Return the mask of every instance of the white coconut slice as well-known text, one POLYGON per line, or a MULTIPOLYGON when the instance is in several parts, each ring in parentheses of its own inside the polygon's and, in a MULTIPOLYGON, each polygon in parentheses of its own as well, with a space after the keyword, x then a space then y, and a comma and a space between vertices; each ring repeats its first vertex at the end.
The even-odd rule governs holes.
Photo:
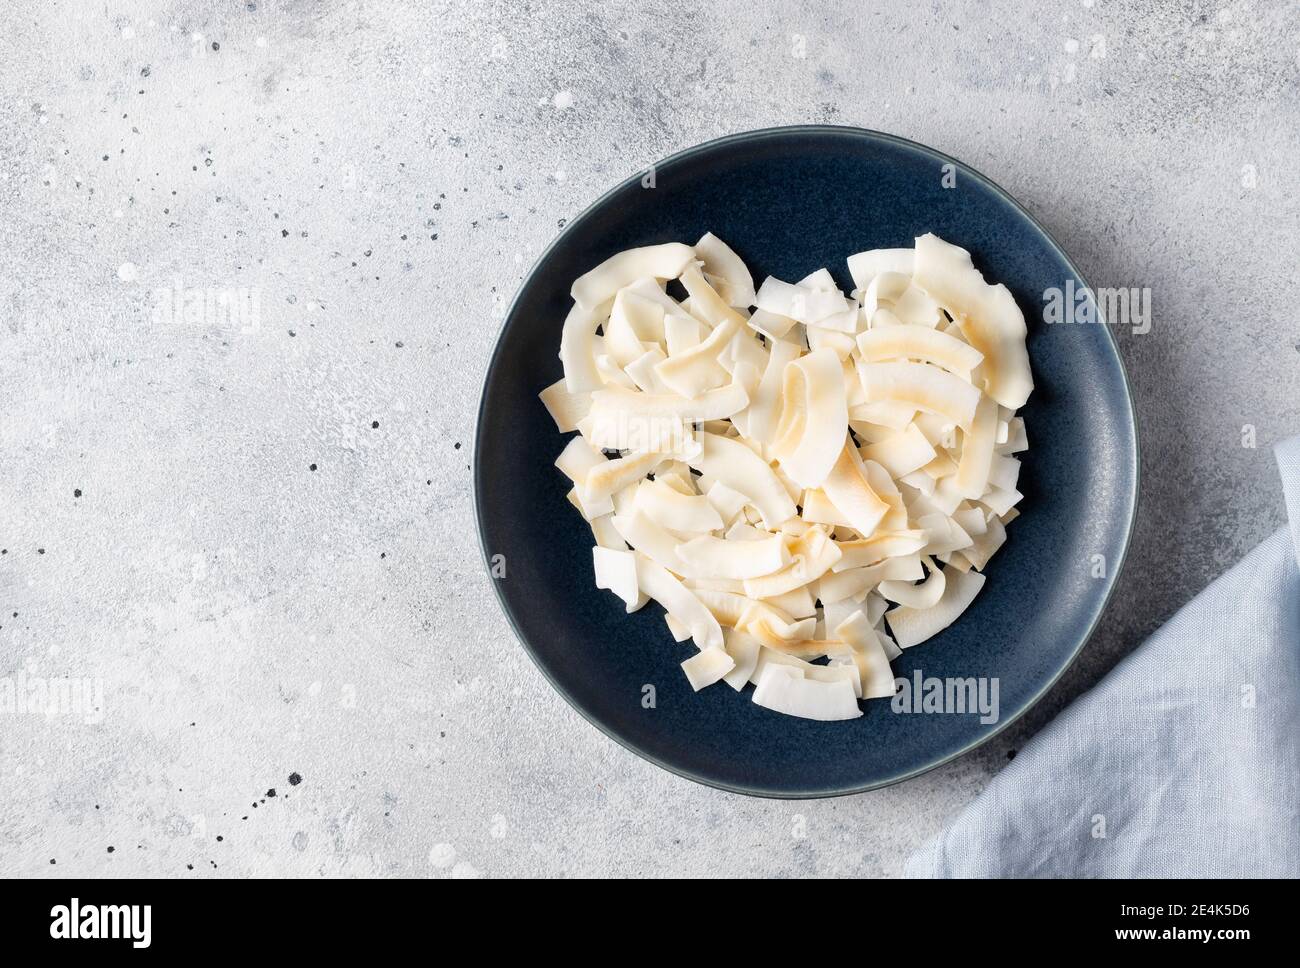
POLYGON ((704 495, 717 512, 726 525, 736 519, 748 502, 747 496, 718 481, 714 481, 704 495))
POLYGON ((891 508, 890 504, 875 492, 868 480, 867 471, 862 458, 847 436, 843 442, 840 454, 823 483, 822 488, 832 503, 843 515, 848 525, 864 536, 871 536, 891 508))
MULTIPOLYGON (((639 296, 655 303, 662 307, 665 315, 684 313, 681 304, 664 291, 664 282, 653 277, 641 277, 624 287, 619 291, 639 296)), ((662 333, 658 338, 663 340, 662 333)))
POLYGON ((932 328, 938 325, 942 316, 938 304, 920 288, 910 284, 905 291, 895 300, 891 308, 892 313, 904 324, 932 328))
POLYGON ((676 550, 677 556, 696 573, 712 577, 742 580, 756 578, 781 570, 791 561, 784 536, 776 535, 758 541, 734 541, 707 535, 701 535, 679 545, 676 550))
POLYGON ((783 714, 819 721, 839 721, 860 717, 862 713, 857 703, 852 684, 845 680, 826 682, 804 678, 801 670, 775 664, 767 664, 761 675, 753 697, 756 704, 783 714))
POLYGON ((699 344, 708 330, 702 322, 688 315, 673 314, 665 316, 664 324, 665 332, 665 346, 670 357, 684 354, 699 344))
POLYGON ((841 512, 821 489, 811 488, 804 491, 800 503, 802 520, 809 523, 829 525, 833 527, 854 527, 847 517, 841 512))
POLYGON ((728 289, 729 303, 735 308, 747 308, 754 304, 756 294, 751 274, 741 258, 725 243, 711 232, 705 234, 694 246, 695 256, 703 262, 705 272, 725 280, 728 289))
POLYGON ((847 433, 847 408, 839 360, 832 351, 822 349, 811 353, 787 365, 784 371, 781 413, 772 448, 784 471, 803 487, 820 487, 831 472, 843 448, 847 433))
POLYGON ((980 391, 968 382, 938 367, 923 363, 908 362, 880 363, 858 363, 858 369, 868 402, 888 401, 943 416, 965 430, 971 426, 980 397, 980 391))
POLYGON ((814 599, 807 586, 801 586, 786 592, 763 600, 764 603, 775 607, 788 614, 794 619, 801 619, 815 616, 816 607, 814 599))
POLYGON ((871 249, 849 256, 847 260, 848 269, 857 289, 865 290, 875 276, 885 272, 897 273, 907 277, 912 276, 914 254, 911 248, 871 249))
POLYGON ((981 372, 984 391, 1000 404, 1014 410, 1024 405, 1033 387, 1026 345, 1027 332, 1024 317, 1011 294, 1004 285, 989 285, 974 267, 969 252, 927 233, 916 239, 914 281, 953 316, 967 342, 984 355, 981 372))
POLYGON ((581 489, 575 486, 566 495, 571 504, 580 511, 583 517, 588 523, 608 515, 615 510, 612 500, 608 496, 594 500, 585 495, 581 489))
POLYGON ((720 419, 744 409, 749 400, 743 384, 735 382, 706 392, 693 400, 675 395, 641 393, 618 387, 607 387, 593 394, 589 430, 585 433, 595 445, 605 449, 632 450, 662 454, 684 454, 698 450, 698 442, 689 426, 691 422, 720 419))
POLYGON ((562 378, 539 393, 539 397, 561 433, 566 433, 576 430, 579 422, 586 416, 590 409, 591 403, 590 392, 569 393, 565 379, 562 378))
POLYGON ((734 629, 726 629, 724 633, 724 647, 734 663, 733 668, 724 675, 724 681, 736 691, 741 691, 749 681, 754 672, 758 662, 761 649, 760 643, 745 633, 734 629))
POLYGON ((717 327, 727 320, 742 326, 746 318, 729 305, 707 281, 697 264, 692 263, 681 273, 680 281, 690 295, 689 304, 692 314, 702 319, 711 327, 717 327))
MULTIPOLYGON (((882 400, 855 406, 849 416, 854 420, 886 427, 895 431, 900 431, 906 428, 908 424, 912 423, 917 414, 916 408, 905 404, 882 400)), ((862 391, 865 397, 865 386, 862 391)))
POLYGON ((864 459, 875 461, 885 468, 894 478, 901 478, 929 464, 937 455, 933 446, 913 422, 901 433, 862 448, 861 455, 864 459))
POLYGON ((930 573, 925 581, 919 584, 905 581, 882 581, 876 590, 885 600, 915 609, 925 609, 937 605, 947 585, 943 570, 936 567, 932 559, 927 557, 923 559, 930 573))
POLYGON ((597 337, 594 329, 608 316, 608 309, 599 306, 589 309, 574 305, 566 316, 562 328, 560 354, 567 388, 570 393, 588 392, 600 389, 605 383, 596 364, 597 337))
POLYGON ((613 514, 609 514, 588 520, 597 546, 617 551, 628 551, 628 546, 612 523, 613 514))
POLYGON ((816 326, 807 326, 805 330, 810 349, 814 351, 825 349, 833 352, 838 360, 843 361, 850 358, 855 347, 854 339, 852 335, 848 333, 834 331, 816 326))
POLYGON ((636 568, 636 557, 633 552, 614 550, 596 545, 593 549, 593 561, 596 587, 611 591, 624 601, 627 613, 632 613, 643 606, 646 600, 639 587, 636 568))
POLYGON ((1008 422, 1008 438, 1006 443, 999 445, 997 449, 1000 454, 1012 454, 1022 452, 1028 448, 1028 443, 1024 420, 1020 417, 1016 417, 1008 422))
POLYGON ((582 486, 584 500, 595 501, 610 496, 644 477, 661 460, 660 455, 649 453, 633 453, 626 456, 608 461, 591 469, 588 473, 582 486))
POLYGON ((714 434, 702 433, 699 437, 700 449, 698 453, 685 459, 687 463, 713 481, 722 483, 745 496, 762 516, 764 523, 773 527, 795 516, 796 506, 783 485, 766 462, 744 443, 714 434))
POLYGON ((1023 495, 1017 490, 1006 490, 992 486, 985 494, 980 497, 979 502, 990 509, 998 517, 1004 517, 1023 499, 1023 495))
POLYGON ((964 549, 960 552, 973 567, 982 571, 996 552, 1002 547, 1006 540, 1006 532, 1002 521, 997 517, 993 517, 988 521, 985 533, 973 537, 973 543, 971 547, 964 549))
POLYGON ((662 479, 643 481, 636 490, 636 507, 659 526, 676 532, 709 532, 723 527, 722 518, 704 495, 691 496, 681 492, 662 479))
POLYGON ((606 350, 617 363, 623 367, 664 340, 664 307, 659 303, 624 289, 619 292, 614 300, 609 319, 604 328, 606 350))
POLYGON ((901 321, 891 311, 881 318, 881 322, 876 323, 876 314, 884 310, 888 311, 893 305, 895 300, 902 296, 911 286, 910 275, 886 271, 876 275, 861 292, 861 305, 863 314, 872 325, 901 325, 901 321))
POLYGON ((930 608, 916 609, 901 606, 886 613, 885 618, 899 647, 906 649, 926 641, 955 622, 974 600, 983 586, 985 579, 979 572, 949 572, 945 569, 946 585, 942 596, 937 604, 930 608))
POLYGON ((679 243, 665 244, 629 249, 614 255, 577 279, 572 286, 571 295, 578 306, 590 310, 613 298, 618 291, 641 278, 669 279, 678 278, 695 257, 692 247, 679 243))
POLYGON ((807 324, 814 324, 830 316, 843 312, 849 308, 848 302, 837 289, 817 289, 786 283, 774 277, 768 277, 757 292, 755 304, 760 309, 807 324))
POLYGON ((823 575, 818 584, 817 595, 823 603, 841 601, 851 598, 856 599, 875 589, 882 581, 890 580, 901 581, 912 581, 920 579, 925 575, 918 553, 902 557, 886 559, 873 565, 823 575))
POLYGON ((1021 462, 1015 458, 996 453, 992 458, 988 480, 989 485, 1005 491, 1015 490, 1018 484, 1021 462))
POLYGON ((983 358, 980 352, 964 342, 937 330, 914 325, 899 325, 870 330, 859 334, 856 339, 858 349, 865 362, 883 362, 901 360, 914 360, 935 364, 968 381, 971 373, 980 364, 983 358))
POLYGON ((858 610, 834 629, 836 637, 847 643, 853 649, 853 658, 860 676, 862 698, 890 698, 896 693, 896 686, 889 658, 877 634, 862 611, 858 610))
POLYGON ((719 386, 725 382, 728 374, 718 361, 718 357, 727 347, 742 324, 738 319, 725 319, 704 340, 688 350, 673 356, 656 365, 655 370, 661 381, 676 393, 689 398, 696 398, 706 391, 719 386))
POLYGON ((842 555, 832 568, 836 572, 873 565, 890 558, 911 556, 922 550, 929 541, 928 531, 920 530, 910 530, 902 532, 880 533, 866 539, 836 542, 842 555))
POLYGON ((779 341, 785 338, 797 324, 796 320, 759 308, 750 316, 747 322, 751 329, 774 341, 779 341))
POLYGON ((735 660, 721 647, 704 649, 680 664, 693 690, 697 692, 723 679, 735 666, 735 660))
POLYGON ((957 493, 968 499, 977 499, 987 490, 995 443, 997 416, 997 406, 990 397, 981 397, 970 431, 964 435, 958 468, 953 480, 957 493))
POLYGON ((665 623, 674 641, 678 643, 682 643, 691 639, 690 630, 675 618, 671 613, 665 612, 665 623))
POLYGON ((722 648, 724 643, 721 627, 709 611, 690 590, 664 568, 646 556, 638 552, 636 566, 639 587, 642 593, 655 600, 683 627, 688 629, 692 638, 700 649, 722 648))
POLYGON ((768 444, 774 439, 780 415, 785 367, 799 356, 799 348, 790 342, 778 341, 772 344, 767 365, 748 410, 748 436, 759 443, 768 444))
MULTIPOLYGON (((662 382, 655 371, 654 366, 668 358, 657 345, 650 348, 639 357, 624 367, 624 371, 638 390, 651 394, 670 394, 675 392, 662 382)), ((588 401, 588 411, 591 406, 588 401)))
POLYGON ((588 475, 592 470, 608 462, 604 454, 581 436, 570 439, 553 464, 578 487, 584 486, 588 475))
POLYGON ((839 550, 823 528, 816 526, 810 528, 791 545, 790 550, 793 559, 789 565, 777 572, 757 578, 745 579, 746 595, 756 599, 769 599, 808 584, 828 571, 840 555, 839 550))

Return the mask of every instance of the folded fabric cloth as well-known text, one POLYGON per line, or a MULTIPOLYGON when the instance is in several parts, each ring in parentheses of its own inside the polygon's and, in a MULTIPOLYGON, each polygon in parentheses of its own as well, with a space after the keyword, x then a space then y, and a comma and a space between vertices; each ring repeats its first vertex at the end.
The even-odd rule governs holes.
POLYGON ((915 877, 1300 877, 1300 436, 1276 446, 1290 522, 1182 609, 1157 633, 1038 734, 944 832, 910 859, 905 872, 915 877))

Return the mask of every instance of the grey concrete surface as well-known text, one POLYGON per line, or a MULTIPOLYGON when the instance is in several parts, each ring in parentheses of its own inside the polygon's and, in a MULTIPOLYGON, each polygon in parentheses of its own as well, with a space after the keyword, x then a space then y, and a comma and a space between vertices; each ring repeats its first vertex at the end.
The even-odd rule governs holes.
POLYGON ((982 789, 1021 742, 1283 519, 1268 444, 1300 429, 1300 342, 1294 283, 1300 216, 1293 149, 1300 134, 1300 10, 1278 2, 698 3, 152 2, 35 4, 12 12, 0 42, 0 682, 88 682, 57 715, 0 712, 0 873, 11 875, 897 875, 909 853, 982 789), (680 148, 736 130, 802 121, 880 128, 936 146, 993 176, 1042 219, 1097 285, 1151 287, 1155 314, 1149 335, 1118 334, 1141 412, 1143 514, 1122 588, 1085 656, 1037 711, 984 749, 901 787, 832 802, 770 803, 711 791, 659 771, 604 738, 556 697, 510 634, 479 561, 471 510, 469 449, 480 382, 508 297, 559 225, 617 180, 680 148))

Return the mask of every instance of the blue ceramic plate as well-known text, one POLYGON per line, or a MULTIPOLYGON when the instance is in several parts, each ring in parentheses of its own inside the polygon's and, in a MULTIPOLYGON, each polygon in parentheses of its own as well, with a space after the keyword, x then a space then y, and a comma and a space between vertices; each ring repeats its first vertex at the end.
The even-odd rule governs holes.
POLYGON ((1049 690, 1083 647, 1105 606, 1126 552, 1136 507, 1137 443, 1132 401, 1114 341, 1105 325, 1044 325, 1044 292, 1084 281, 1066 254, 1017 202, 981 174, 929 148, 878 132, 812 125, 733 135, 680 153, 655 166, 652 188, 641 172, 606 194, 566 227, 525 281, 508 314, 486 376, 474 454, 476 511, 484 555, 497 565, 493 584, 519 638, 558 691, 594 725, 637 754, 685 777, 732 791, 769 797, 824 797, 868 790, 918 775, 978 746, 1022 714, 1049 690), (989 564, 984 591, 956 625, 894 662, 896 676, 997 678, 1000 719, 982 724, 979 714, 903 714, 881 699, 865 703, 865 716, 849 722, 820 723, 783 716, 752 704, 752 686, 738 694, 723 683, 694 695, 678 665, 696 649, 672 641, 655 603, 630 616, 611 593, 594 588, 590 530, 564 498, 570 484, 552 464, 564 443, 536 394, 563 375, 557 355, 572 280, 621 249, 670 241, 691 243, 710 230, 738 251, 759 282, 769 274, 793 281, 825 265, 849 291, 846 256, 865 249, 906 246, 927 230, 971 251, 978 269, 1011 289, 1030 324, 1029 348, 1036 388, 1024 412, 1030 443, 1019 485, 1025 496, 1004 548, 989 564), (1104 555, 1106 577, 1093 578, 1094 555, 1104 555), (955 187, 944 187, 944 165, 954 165, 955 187), (646 684, 655 686, 654 708, 643 705, 646 684))

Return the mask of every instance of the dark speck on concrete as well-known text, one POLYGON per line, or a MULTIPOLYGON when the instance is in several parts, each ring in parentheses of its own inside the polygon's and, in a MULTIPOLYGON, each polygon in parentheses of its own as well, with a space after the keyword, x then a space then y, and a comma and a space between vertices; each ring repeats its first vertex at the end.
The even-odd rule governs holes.
POLYGON ((291 785, 296 786, 302 782, 302 777, 298 773, 294 772, 289 775, 288 780, 291 785))
POLYGON ((289 231, 286 229, 282 229, 282 237, 286 237, 286 239, 289 235, 289 231))
POLYGON ((309 470, 313 472, 317 471, 317 464, 313 463, 309 465, 309 470))
POLYGON ((45 553, 45 549, 43 548, 38 548, 37 550, 39 555, 44 555, 45 553))
POLYGON ((454 447, 454 449, 459 450, 461 447, 461 443, 459 442, 455 442, 454 447))
POLYGON ((273 798, 277 796, 275 788, 269 788, 265 795, 266 798, 273 798))
POLYGON ((107 847, 107 852, 111 854, 112 853, 113 853, 115 849, 112 845, 107 847))
POLYGON ((377 421, 372 421, 372 429, 378 429, 379 427, 379 422, 377 421))
POLYGON ((402 348, 404 347, 404 343, 402 341, 398 341, 394 344, 396 348, 402 348))
POLYGON ((220 51, 220 46, 219 42, 214 41, 211 46, 213 51, 220 51))
POLYGON ((82 492, 80 488, 74 490, 74 498, 79 498, 82 496, 82 492))
POLYGON ((225 838, 221 835, 219 835, 215 838, 217 842, 222 842, 225 838))

